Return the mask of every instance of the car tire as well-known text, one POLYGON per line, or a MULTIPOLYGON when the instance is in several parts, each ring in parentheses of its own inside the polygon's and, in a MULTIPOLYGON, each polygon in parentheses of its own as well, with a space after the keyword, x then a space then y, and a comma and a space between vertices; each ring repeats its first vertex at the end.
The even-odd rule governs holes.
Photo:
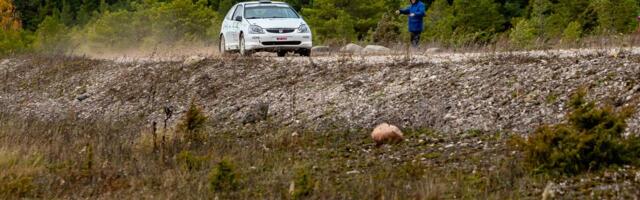
POLYGON ((219 49, 218 49, 220 54, 225 55, 223 54, 227 54, 226 47, 226 43, 223 35, 221 35, 219 39, 219 49))
POLYGON ((288 52, 284 51, 280 50, 282 51, 277 51, 277 56, 280 57, 285 57, 287 53, 288 52))
POLYGON ((241 56, 249 56, 251 55, 251 51, 247 50, 246 49, 244 36, 241 34, 239 38, 239 52, 241 56))
POLYGON ((299 52, 300 56, 309 57, 311 56, 311 50, 309 49, 300 49, 299 52))

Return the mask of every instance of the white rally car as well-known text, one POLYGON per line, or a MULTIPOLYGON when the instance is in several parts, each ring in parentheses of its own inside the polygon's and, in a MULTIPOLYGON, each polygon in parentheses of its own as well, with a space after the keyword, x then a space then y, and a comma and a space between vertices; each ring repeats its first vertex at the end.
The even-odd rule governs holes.
POLYGON ((307 24, 302 18, 291 6, 286 3, 280 2, 274 2, 266 0, 238 3, 231 8, 225 17, 221 28, 219 48, 220 52, 224 53, 232 51, 238 52, 242 55, 249 55, 253 52, 263 51, 276 52, 280 57, 284 56, 289 52, 294 52, 304 56, 310 56, 312 45, 312 36, 311 31, 307 24))

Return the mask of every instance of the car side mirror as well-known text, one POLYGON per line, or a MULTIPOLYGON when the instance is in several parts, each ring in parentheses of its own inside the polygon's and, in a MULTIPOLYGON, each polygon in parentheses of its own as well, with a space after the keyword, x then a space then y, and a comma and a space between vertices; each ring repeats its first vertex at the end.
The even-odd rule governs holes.
POLYGON ((241 22, 243 18, 242 16, 236 16, 235 21, 237 21, 241 22))

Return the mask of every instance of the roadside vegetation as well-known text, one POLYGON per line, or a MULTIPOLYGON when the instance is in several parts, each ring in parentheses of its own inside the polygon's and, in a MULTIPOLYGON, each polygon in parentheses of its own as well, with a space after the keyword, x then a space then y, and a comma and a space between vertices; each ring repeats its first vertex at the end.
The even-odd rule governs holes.
POLYGON ((208 120, 194 100, 175 127, 159 128, 156 123, 148 124, 136 117, 124 118, 111 121, 78 119, 71 110, 67 117, 45 122, 34 118, 22 118, 3 112, 0 116, 0 198, 110 198, 129 197, 199 199, 206 197, 228 199, 503 199, 539 198, 543 194, 561 191, 569 197, 629 197, 637 194, 638 181, 627 177, 639 172, 637 166, 638 141, 637 136, 620 136, 629 110, 615 111, 609 107, 598 107, 584 100, 584 93, 577 93, 570 101, 571 110, 566 123, 542 126, 526 138, 508 133, 491 133, 474 130, 456 134, 443 133, 427 128, 405 128, 406 141, 399 144, 376 147, 368 135, 369 130, 333 131, 320 132, 283 126, 267 121, 246 125, 241 129, 230 131, 217 131, 213 128, 216 122, 208 120), (594 193, 596 185, 612 181, 608 174, 627 178, 629 186, 607 192, 594 193), (567 187, 559 188, 550 187, 554 181, 562 181, 584 189, 567 187))
MULTIPOLYGON (((0 17, 0 54, 33 51, 52 53, 83 53, 87 52, 102 53, 132 49, 155 50, 170 47, 199 45, 204 47, 215 46, 222 19, 232 5, 241 1, 237 0, 80 0, 47 1, 30 0, 0 0, 0 7, 3 11, 0 17)), ((499 1, 489 0, 474 1, 466 0, 429 0, 425 3, 429 6, 425 19, 424 43, 434 46, 454 48, 485 46, 506 50, 529 49, 544 49, 556 47, 572 47, 600 45, 634 45, 636 40, 632 33, 637 32, 638 22, 636 18, 640 10, 638 0, 600 0, 596 1, 566 0, 559 1, 541 0, 530 1, 520 0, 499 1)), ((315 43, 336 47, 350 42, 379 44, 395 46, 407 41, 406 17, 394 15, 393 11, 409 4, 404 0, 374 1, 357 0, 353 1, 321 0, 286 0, 302 14, 313 29, 315 43)))

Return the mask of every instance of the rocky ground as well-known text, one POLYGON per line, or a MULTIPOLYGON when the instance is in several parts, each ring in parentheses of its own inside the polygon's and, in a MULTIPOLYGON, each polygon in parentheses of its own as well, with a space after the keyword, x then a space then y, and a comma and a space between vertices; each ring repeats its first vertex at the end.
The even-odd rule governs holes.
MULTIPOLYGON (((367 57, 341 56, 335 58, 317 57, 310 60, 229 57, 190 61, 154 62, 145 61, 124 63, 105 60, 63 57, 22 57, 3 59, 0 66, 0 79, 3 83, 0 89, 0 105, 8 112, 51 119, 72 114, 82 118, 117 119, 129 116, 140 116, 150 121, 162 122, 165 117, 164 107, 172 108, 176 113, 169 121, 174 121, 192 100, 203 107, 218 126, 229 128, 265 120, 295 127, 315 130, 336 127, 354 129, 371 128, 377 123, 388 122, 404 128, 426 127, 449 133, 477 130, 488 132, 509 132, 525 134, 541 124, 556 122, 564 118, 566 98, 578 87, 589 87, 590 98, 619 106, 634 104, 640 92, 640 56, 630 51, 622 51, 614 54, 598 52, 577 56, 505 54, 469 57, 455 61, 445 61, 426 56, 417 56, 409 60, 404 56, 388 56, 378 63, 361 62, 367 57)), ((629 120, 629 132, 640 132, 640 114, 629 120)))

